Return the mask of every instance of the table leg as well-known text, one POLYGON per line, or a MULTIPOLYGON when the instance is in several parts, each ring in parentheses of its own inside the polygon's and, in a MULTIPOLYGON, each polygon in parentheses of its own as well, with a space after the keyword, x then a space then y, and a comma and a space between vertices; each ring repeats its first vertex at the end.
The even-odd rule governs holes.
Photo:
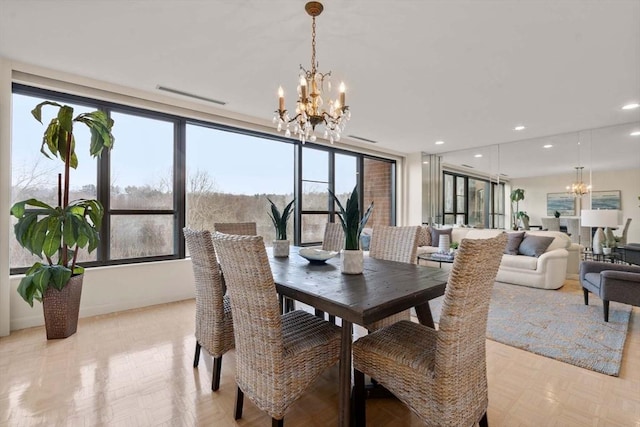
POLYGON ((434 321, 433 320, 431 312, 428 301, 419 305, 415 306, 417 316, 420 323, 421 324, 435 329, 434 321))
POLYGON ((350 397, 351 389, 351 369, 352 347, 352 338, 353 330, 352 323, 343 319, 341 328, 342 332, 341 337, 341 344, 339 368, 339 419, 338 425, 342 427, 346 427, 350 425, 351 417, 350 411, 351 411, 350 397))

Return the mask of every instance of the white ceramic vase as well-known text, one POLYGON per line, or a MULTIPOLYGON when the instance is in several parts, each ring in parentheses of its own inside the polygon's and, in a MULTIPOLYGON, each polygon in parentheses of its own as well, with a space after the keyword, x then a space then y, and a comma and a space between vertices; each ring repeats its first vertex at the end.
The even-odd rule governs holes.
POLYGON ((343 274, 361 274, 363 271, 363 250, 343 250, 341 253, 341 270, 343 274))
POLYGON ((290 241, 288 240, 274 240, 273 243, 273 253, 274 257, 287 257, 289 256, 290 246, 290 241))
POLYGON ((449 253, 450 245, 450 236, 448 235, 442 235, 440 236, 439 237, 439 241, 438 252, 446 254, 449 253))

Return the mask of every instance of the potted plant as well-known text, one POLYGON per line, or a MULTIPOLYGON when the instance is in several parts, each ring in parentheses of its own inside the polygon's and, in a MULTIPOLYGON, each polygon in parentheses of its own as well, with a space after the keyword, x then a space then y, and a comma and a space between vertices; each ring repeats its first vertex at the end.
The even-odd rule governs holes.
POLYGON ((359 205, 359 197, 356 186, 347 200, 346 209, 332 191, 330 193, 339 209, 337 213, 344 231, 345 237, 345 244, 344 249, 341 254, 341 269, 343 274, 361 274, 363 270, 363 253, 360 249, 360 236, 372 212, 374 202, 371 203, 362 217, 361 216, 359 205))
POLYGON ((519 189, 513 189, 510 195, 511 205, 512 227, 513 231, 518 229, 518 222, 519 216, 518 218, 519 210, 519 201, 524 200, 524 189, 517 188, 519 189))
POLYGON ((76 168, 78 163, 73 132, 74 123, 84 123, 91 130, 90 153, 93 157, 99 157, 104 149, 111 149, 115 140, 111 132, 113 121, 103 111, 84 112, 73 119, 73 107, 47 101, 37 105, 30 113, 42 124, 41 115, 42 108, 47 105, 55 107, 59 110, 45 130, 40 151, 48 158, 57 157, 64 163, 64 182, 58 174, 58 206, 54 207, 36 199, 30 199, 14 203, 10 213, 18 219, 14 229, 16 238, 19 244, 44 261, 34 263, 26 272, 17 289, 22 298, 32 306, 35 299, 42 302, 48 339, 65 338, 76 332, 84 269, 76 263, 79 249, 86 248, 91 253, 98 245, 100 228, 104 211, 100 201, 88 199, 69 200, 69 168, 76 168))
POLYGON ((554 217, 556 218, 560 218, 561 214, 557 209, 555 212, 554 210, 554 217))
POLYGON ((529 222, 530 218, 526 211, 518 211, 517 214, 517 218, 521 221, 522 225, 523 230, 529 230, 529 222))
POLYGON ((271 212, 269 215, 274 225, 276 234, 276 238, 273 242, 273 251, 274 257, 288 257, 289 253, 290 242, 287 238, 287 224, 292 211, 295 199, 288 204, 281 213, 275 204, 271 199, 267 198, 271 206, 271 212))

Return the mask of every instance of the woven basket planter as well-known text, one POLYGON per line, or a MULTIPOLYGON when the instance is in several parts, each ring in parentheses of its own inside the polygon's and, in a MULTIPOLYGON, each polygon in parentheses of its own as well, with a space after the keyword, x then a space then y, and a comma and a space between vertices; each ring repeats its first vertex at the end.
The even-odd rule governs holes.
POLYGON ((79 275, 71 278, 66 286, 60 291, 51 286, 48 287, 44 295, 43 302, 43 306, 47 339, 57 339, 69 337, 75 333, 77 329, 83 279, 84 275, 79 275))

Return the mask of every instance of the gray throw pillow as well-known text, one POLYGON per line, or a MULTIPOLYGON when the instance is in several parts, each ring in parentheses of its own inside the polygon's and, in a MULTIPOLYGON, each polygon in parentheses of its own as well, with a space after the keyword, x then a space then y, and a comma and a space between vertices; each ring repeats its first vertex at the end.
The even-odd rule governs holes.
POLYGON ((452 230, 451 228, 443 229, 438 229, 432 228, 430 229, 431 233, 431 246, 434 247, 438 247, 439 245, 440 236, 443 235, 448 235, 451 243, 452 239, 452 230))
POLYGON ((518 249, 524 238, 525 232, 523 231, 521 232, 513 232, 507 233, 508 240, 504 252, 504 254, 514 255, 518 255, 518 249))
POLYGON ((543 254, 553 241, 555 237, 540 236, 525 234, 524 238, 520 245, 518 249, 519 254, 529 256, 538 257, 543 254))

